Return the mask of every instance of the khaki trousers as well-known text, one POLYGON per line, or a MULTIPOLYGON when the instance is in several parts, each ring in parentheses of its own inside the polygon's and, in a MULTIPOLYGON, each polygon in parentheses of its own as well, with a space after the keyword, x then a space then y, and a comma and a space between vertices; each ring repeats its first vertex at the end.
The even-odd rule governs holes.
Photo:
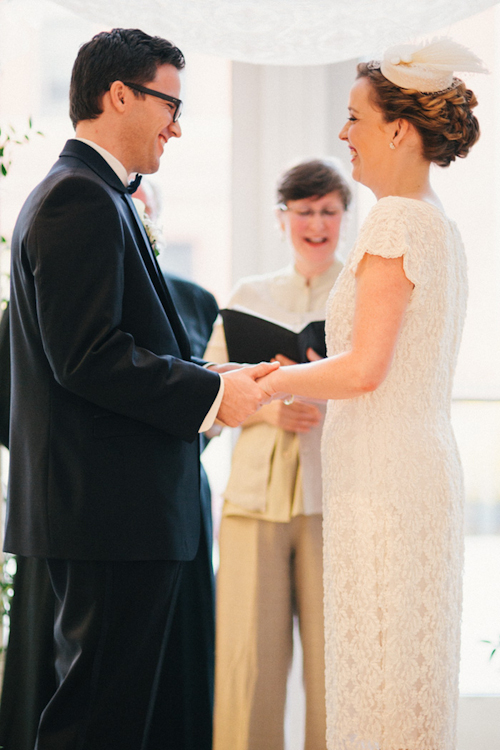
POLYGON ((326 719, 324 674, 324 639, 322 561, 322 515, 300 515, 285 524, 237 516, 226 516, 222 519, 220 534, 220 566, 217 579, 216 612, 216 668, 214 734, 214 750, 284 750, 284 716, 287 680, 292 658, 293 613, 297 612, 304 658, 303 669, 306 700, 306 729, 305 750, 326 750, 326 719))

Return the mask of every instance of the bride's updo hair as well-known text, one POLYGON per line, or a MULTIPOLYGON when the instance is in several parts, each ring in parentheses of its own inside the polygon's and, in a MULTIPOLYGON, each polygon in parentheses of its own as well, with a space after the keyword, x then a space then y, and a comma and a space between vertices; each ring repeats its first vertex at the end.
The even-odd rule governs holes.
POLYGON ((369 63, 360 63, 357 67, 357 78, 368 78, 371 85, 373 104, 381 111, 386 122, 392 122, 399 118, 405 119, 416 128, 422 138, 422 152, 425 159, 443 167, 447 166, 458 157, 464 158, 480 136, 479 122, 471 110, 477 105, 476 95, 459 79, 455 78, 451 88, 435 93, 424 93, 411 89, 400 88, 384 77, 379 68, 371 67, 369 63))

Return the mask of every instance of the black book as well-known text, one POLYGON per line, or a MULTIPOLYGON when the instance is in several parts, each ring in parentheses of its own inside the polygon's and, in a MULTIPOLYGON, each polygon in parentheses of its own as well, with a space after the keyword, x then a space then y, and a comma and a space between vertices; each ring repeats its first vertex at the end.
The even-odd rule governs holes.
POLYGON ((274 321, 249 313, 233 309, 221 309, 220 313, 223 319, 226 342, 230 361, 253 364, 263 361, 268 361, 280 354, 284 355, 294 361, 301 363, 309 361, 306 354, 309 347, 313 349, 322 357, 326 357, 325 326, 325 321, 315 321, 310 323, 298 333, 274 321))

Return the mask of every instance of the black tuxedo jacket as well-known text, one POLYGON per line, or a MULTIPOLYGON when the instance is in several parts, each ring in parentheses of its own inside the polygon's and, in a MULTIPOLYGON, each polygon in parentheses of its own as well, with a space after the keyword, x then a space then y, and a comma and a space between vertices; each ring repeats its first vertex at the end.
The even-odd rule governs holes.
POLYGON ((199 428, 219 389, 219 376, 192 362, 189 342, 132 201, 116 174, 95 150, 81 142, 70 140, 49 174, 27 199, 18 219, 12 241, 11 299, 10 303, 12 374, 9 493, 5 545, 7 551, 29 556, 95 560, 193 559, 199 541, 199 428))

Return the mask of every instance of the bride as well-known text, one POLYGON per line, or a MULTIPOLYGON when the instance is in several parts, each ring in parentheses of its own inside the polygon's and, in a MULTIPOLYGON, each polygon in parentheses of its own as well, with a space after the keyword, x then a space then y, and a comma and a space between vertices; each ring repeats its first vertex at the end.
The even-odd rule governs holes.
POLYGON ((479 136, 479 125, 472 111, 477 98, 452 71, 484 71, 477 57, 451 40, 441 39, 420 47, 406 45, 389 49, 381 63, 361 63, 350 97, 348 121, 339 135, 350 151, 354 179, 371 188, 377 200, 331 293, 327 309, 327 360, 280 368, 260 381, 270 396, 284 398, 288 394, 330 401, 323 436, 326 669, 329 750, 453 750, 455 746, 461 603, 463 489, 460 462, 450 422, 451 387, 466 309, 466 261, 458 228, 447 217, 429 182, 430 164, 446 166, 457 157, 465 157, 479 136))

